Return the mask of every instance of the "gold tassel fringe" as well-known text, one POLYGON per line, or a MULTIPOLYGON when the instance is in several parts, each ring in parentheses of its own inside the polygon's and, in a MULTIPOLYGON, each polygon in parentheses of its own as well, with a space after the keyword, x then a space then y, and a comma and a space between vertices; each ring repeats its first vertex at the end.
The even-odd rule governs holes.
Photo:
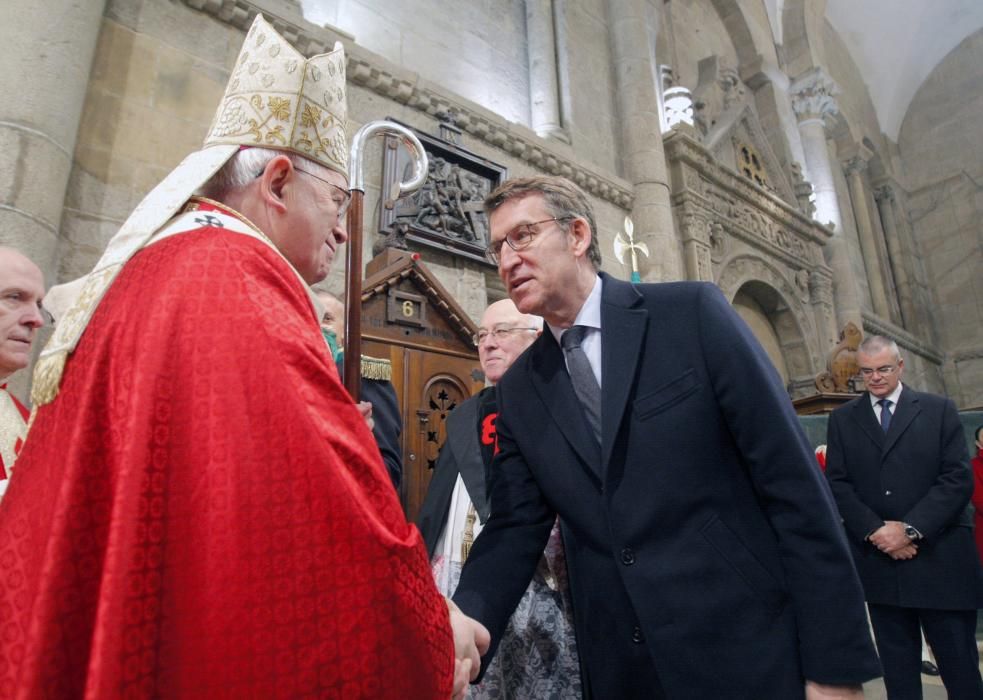
POLYGON ((32 388, 32 402, 35 407, 51 403, 57 395, 69 352, 65 350, 48 356, 40 358, 35 367, 32 388))

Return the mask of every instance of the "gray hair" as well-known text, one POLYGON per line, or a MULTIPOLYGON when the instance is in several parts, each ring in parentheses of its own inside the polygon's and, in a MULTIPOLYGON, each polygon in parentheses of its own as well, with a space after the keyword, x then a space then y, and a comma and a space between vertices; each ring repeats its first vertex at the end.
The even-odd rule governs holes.
POLYGON ((559 220, 565 231, 569 231, 567 219, 582 218, 586 220, 591 232, 591 239, 587 253, 587 258, 596 271, 600 269, 602 261, 600 248, 599 235, 592 206, 586 193, 571 180, 557 176, 533 176, 508 180, 499 186, 487 196, 484 202, 484 211, 488 217, 507 202, 534 194, 541 195, 550 213, 559 220))
POLYGON ((262 174, 267 165, 277 156, 282 155, 286 156, 294 166, 307 170, 313 170, 316 176, 332 172, 320 164, 293 152, 257 147, 250 147, 239 151, 203 185, 194 194, 220 201, 230 193, 245 187, 262 174))
POLYGON ((891 351, 896 361, 901 359, 899 347, 894 340, 884 336, 878 335, 873 335, 865 338, 859 346, 858 352, 870 356, 886 349, 891 351))

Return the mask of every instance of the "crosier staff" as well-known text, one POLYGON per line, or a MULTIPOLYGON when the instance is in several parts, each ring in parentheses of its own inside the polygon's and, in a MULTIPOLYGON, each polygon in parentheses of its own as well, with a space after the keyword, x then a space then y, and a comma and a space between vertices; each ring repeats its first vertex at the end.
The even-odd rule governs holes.
POLYGON ((411 178, 404 182, 395 183, 392 201, 417 190, 424 184, 428 173, 428 158, 420 141, 410 130, 398 124, 384 120, 377 120, 364 124, 354 136, 351 146, 349 164, 350 168, 351 200, 347 216, 347 228, 349 237, 346 261, 346 303, 344 357, 349 359, 344 364, 344 385, 355 402, 359 401, 361 342, 360 306, 362 288, 362 241, 364 182, 363 159, 365 146, 369 138, 378 134, 398 137, 412 157, 414 168, 411 178))

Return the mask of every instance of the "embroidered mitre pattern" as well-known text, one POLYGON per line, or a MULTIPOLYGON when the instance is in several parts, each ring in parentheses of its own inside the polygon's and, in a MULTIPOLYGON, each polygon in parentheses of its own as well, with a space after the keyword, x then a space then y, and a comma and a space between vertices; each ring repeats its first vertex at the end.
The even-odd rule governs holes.
POLYGON ((306 59, 274 30, 261 16, 257 16, 247 36, 204 145, 222 144, 250 145, 293 150, 347 176, 348 167, 346 77, 346 61, 343 46, 337 42, 332 52, 306 59))

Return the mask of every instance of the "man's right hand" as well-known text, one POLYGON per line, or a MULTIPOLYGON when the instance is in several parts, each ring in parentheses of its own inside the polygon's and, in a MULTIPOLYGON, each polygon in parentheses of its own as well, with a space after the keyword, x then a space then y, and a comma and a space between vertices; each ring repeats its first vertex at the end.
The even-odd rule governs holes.
POLYGON ((481 667, 480 657, 487 652, 490 645, 490 633, 482 624, 464 614, 450 599, 446 599, 454 638, 455 652, 455 665, 454 692, 451 700, 458 700, 465 697, 467 690, 468 683, 477 677, 481 667))
POLYGON ((912 543, 904 547, 887 553, 893 560, 908 560, 914 558, 918 552, 917 545, 912 543))

